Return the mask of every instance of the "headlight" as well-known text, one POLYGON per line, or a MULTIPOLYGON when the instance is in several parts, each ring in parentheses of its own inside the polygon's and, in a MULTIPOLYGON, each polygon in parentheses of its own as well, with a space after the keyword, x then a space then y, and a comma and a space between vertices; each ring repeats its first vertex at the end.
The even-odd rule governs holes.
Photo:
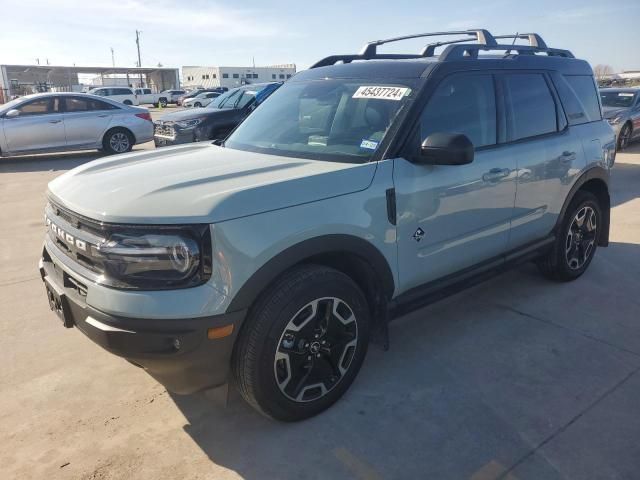
POLYGON ((175 122, 175 126, 176 125, 182 129, 189 129, 194 128, 201 123, 202 123, 203 119, 201 118, 197 118, 199 119, 195 119, 180 121, 175 122))
POLYGON ((610 124, 618 124, 622 119, 622 117, 620 116, 616 116, 618 117, 615 117, 607 119, 610 124))
POLYGON ((198 228, 156 230, 143 228, 131 231, 119 231, 112 233, 104 240, 92 247, 92 259, 102 267, 105 284, 121 288, 157 289, 176 288, 194 286, 207 280, 211 274, 211 250, 209 230, 206 226, 198 228))

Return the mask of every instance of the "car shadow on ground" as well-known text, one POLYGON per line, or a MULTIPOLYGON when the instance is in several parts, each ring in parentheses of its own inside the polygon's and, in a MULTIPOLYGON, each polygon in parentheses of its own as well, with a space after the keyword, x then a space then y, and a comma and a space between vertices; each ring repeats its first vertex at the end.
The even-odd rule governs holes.
POLYGON ((102 152, 74 152, 68 153, 53 154, 0 158, 0 173, 24 173, 46 171, 65 171, 74 168, 90 161, 108 156, 102 152))
MULTIPOLYGON (((640 333, 635 316, 640 305, 629 291, 638 286, 639 265, 628 265, 631 259, 640 259, 640 245, 615 243, 607 250, 600 250, 588 273, 575 282, 557 284, 543 279, 533 264, 526 264, 471 289, 403 317, 391 323, 391 351, 385 352, 371 344, 365 364, 351 389, 332 408, 315 418, 292 424, 274 422, 259 415, 231 388, 227 407, 223 390, 188 396, 171 396, 188 421, 183 429, 215 464, 236 471, 243 479, 354 478, 498 478, 514 467, 506 478, 580 478, 573 469, 583 465, 585 455, 593 458, 595 479, 601 473, 627 469, 636 460, 620 441, 613 459, 598 455, 603 439, 615 437, 619 424, 582 439, 574 458, 554 459, 552 441, 543 456, 536 449, 564 431, 611 385, 640 366, 640 333), (620 282, 621 275, 637 278, 606 301, 617 304, 615 320, 602 315, 601 285, 620 282), (572 311, 566 311, 566 302, 571 301, 572 311)), ((624 422, 640 414, 638 407, 633 412, 617 411, 624 422)))

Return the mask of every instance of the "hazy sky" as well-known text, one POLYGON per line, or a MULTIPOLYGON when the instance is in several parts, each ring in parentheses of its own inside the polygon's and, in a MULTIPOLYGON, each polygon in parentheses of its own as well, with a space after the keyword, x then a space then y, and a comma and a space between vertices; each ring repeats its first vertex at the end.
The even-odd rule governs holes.
MULTIPOLYGON (((301 70, 318 59, 331 54, 358 52, 365 41, 405 34, 450 29, 487 28, 495 34, 536 31, 552 46, 569 49, 594 64, 609 64, 616 70, 640 69, 640 1, 614 2, 586 0, 575 1, 539 0, 534 2, 497 0, 475 1, 410 1, 374 2, 325 0, 313 2, 287 0, 230 2, 197 0, 190 1, 140 0, 97 1, 77 0, 0 0, 0 63, 35 63, 37 57, 43 64, 47 58, 52 65, 111 65, 110 47, 114 47, 116 66, 134 66, 136 61, 135 29, 141 30, 142 65, 153 66, 160 62, 166 66, 201 65, 243 66, 251 64, 253 56, 257 66, 279 63, 296 63, 301 70)), ((412 41, 401 46, 406 51, 418 51, 425 42, 412 41)), ((386 51, 399 51, 397 46, 386 51)))

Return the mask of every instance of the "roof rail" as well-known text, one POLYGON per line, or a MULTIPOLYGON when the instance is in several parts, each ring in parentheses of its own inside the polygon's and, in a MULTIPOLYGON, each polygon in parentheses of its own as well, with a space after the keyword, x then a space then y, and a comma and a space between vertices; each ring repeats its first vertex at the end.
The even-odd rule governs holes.
POLYGON ((363 48, 359 54, 333 55, 325 58, 313 64, 310 68, 315 68, 332 65, 338 62, 349 63, 356 60, 387 59, 414 59, 434 56, 436 47, 449 45, 438 57, 438 61, 455 60, 466 58, 478 58, 479 51, 515 51, 520 55, 533 55, 537 53, 545 53, 549 56, 555 56, 569 58, 574 58, 573 54, 568 50, 549 48, 540 35, 533 33, 494 36, 485 29, 473 29, 469 30, 436 32, 410 35, 369 42, 363 48), (461 39, 448 40, 436 42, 426 45, 420 54, 377 54, 377 47, 383 44, 418 38, 450 35, 468 35, 461 39), (498 44, 495 39, 514 39, 514 44, 498 44), (525 39, 529 40, 529 45, 519 45, 515 44, 515 39, 525 39), (471 44, 465 42, 478 42, 471 44))
MULTIPOLYGON (((390 43, 417 38, 437 36, 458 35, 462 35, 475 36, 475 40, 480 44, 489 46, 493 46, 497 44, 493 36, 486 29, 476 29, 474 30, 450 31, 425 33, 421 34, 416 34, 374 41, 370 42, 365 45, 360 53, 360 55, 366 58, 375 56, 377 52, 377 46, 390 43)), ((473 38, 468 39, 473 41, 473 38)))
POLYGON ((513 35, 502 35, 493 37, 496 39, 527 39, 529 42, 529 46, 534 47, 546 49, 548 48, 541 36, 536 33, 523 33, 521 34, 517 33, 513 35))

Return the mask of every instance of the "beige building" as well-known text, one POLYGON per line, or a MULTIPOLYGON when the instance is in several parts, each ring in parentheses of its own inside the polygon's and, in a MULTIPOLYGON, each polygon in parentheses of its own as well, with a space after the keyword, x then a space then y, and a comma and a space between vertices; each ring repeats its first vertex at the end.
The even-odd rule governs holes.
POLYGON ((275 81, 285 81, 293 76, 296 72, 296 68, 295 64, 278 65, 259 67, 225 67, 203 66, 182 66, 182 83, 185 88, 203 87, 204 88, 221 87, 234 88, 242 85, 275 81))

